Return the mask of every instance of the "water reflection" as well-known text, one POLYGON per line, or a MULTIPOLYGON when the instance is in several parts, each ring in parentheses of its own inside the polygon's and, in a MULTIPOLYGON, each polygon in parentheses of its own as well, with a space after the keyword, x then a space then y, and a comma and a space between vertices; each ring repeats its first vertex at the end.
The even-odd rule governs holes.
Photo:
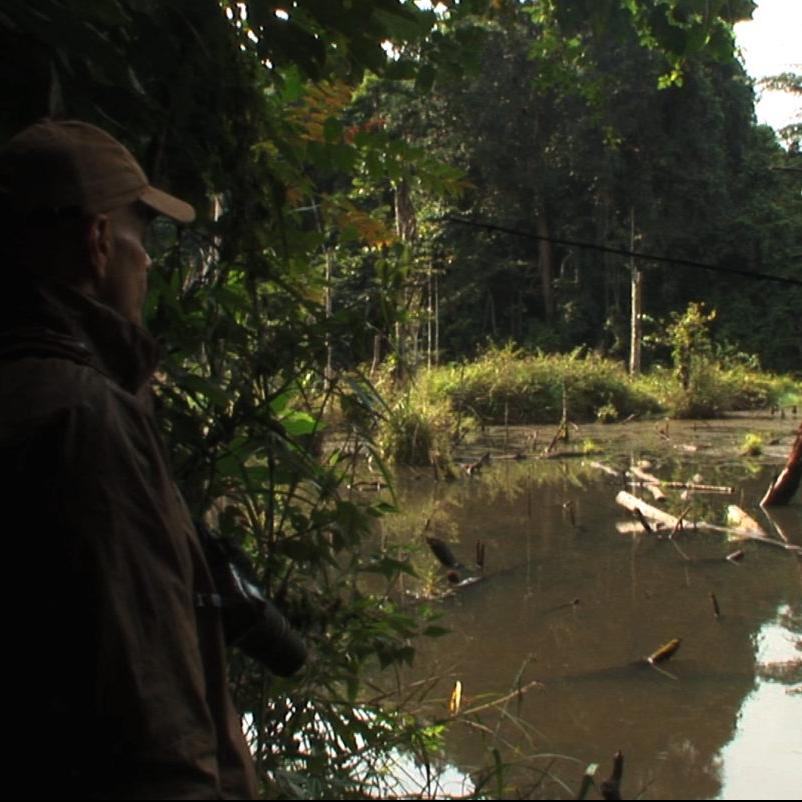
POLYGON ((802 725, 802 652, 800 648, 801 621, 794 623, 791 608, 786 606, 779 610, 777 619, 764 625, 756 638, 757 658, 760 668, 758 684, 742 704, 734 737, 720 753, 722 784, 719 799, 799 799, 802 788, 802 725))
MULTIPOLYGON (((778 769, 770 786, 755 760, 746 761, 756 711, 774 717, 773 685, 755 678, 779 606, 796 616, 801 612, 798 560, 789 553, 760 544, 744 542, 745 560, 736 564, 724 559, 735 547, 719 534, 684 533, 675 545, 667 539, 618 533, 615 526, 629 515, 613 501, 621 483, 577 459, 495 463, 478 478, 440 486, 412 474, 399 482, 400 507, 409 512, 385 523, 384 537, 417 546, 417 568, 430 586, 446 586, 442 572, 421 542, 423 531, 449 541, 460 562, 469 561, 477 538, 485 543, 488 578, 440 602, 451 635, 422 643, 410 680, 437 675, 431 712, 439 717, 455 679, 460 679, 469 704, 487 694, 505 694, 527 681, 539 680, 544 686, 509 704, 501 714, 487 713, 450 730, 445 760, 477 778, 492 745, 501 745, 500 757, 520 767, 506 772, 507 793, 566 798, 576 793, 585 764, 598 761, 603 775, 616 749, 625 752, 624 795, 630 798, 735 798, 748 784, 751 797, 770 787, 770 796, 798 795, 802 782, 792 776, 799 735, 799 696, 785 702, 795 717, 777 716, 772 726, 788 746, 778 760, 789 777, 784 786, 778 769), (667 667, 673 677, 645 667, 641 659, 672 638, 682 638, 680 651, 667 667), (721 615, 714 616, 709 594, 717 597, 721 615)), ((710 449, 681 451, 648 439, 652 427, 622 427, 604 447, 619 468, 630 459, 649 458, 661 479, 686 479, 700 473, 708 483, 736 485, 735 498, 693 497, 694 517, 719 516, 727 502, 755 505, 771 476, 772 466, 737 459, 731 447, 742 439, 743 428, 721 425, 682 432, 687 442, 709 441, 710 449)), ((798 506, 782 519, 785 533, 801 542, 798 506)), ((674 513, 680 491, 673 491, 674 513)))

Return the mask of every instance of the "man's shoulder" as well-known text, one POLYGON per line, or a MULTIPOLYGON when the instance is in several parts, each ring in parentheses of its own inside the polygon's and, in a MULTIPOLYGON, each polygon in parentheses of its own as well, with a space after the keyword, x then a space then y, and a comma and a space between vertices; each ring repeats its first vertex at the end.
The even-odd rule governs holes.
POLYGON ((0 331, 0 365, 27 359, 62 359, 78 365, 91 365, 93 361, 91 350, 85 343, 71 334, 58 332, 46 326, 31 324, 32 325, 16 326, 11 329, 0 331))
POLYGON ((116 417, 121 413, 138 417, 145 413, 141 402, 96 368, 90 361, 73 358, 73 353, 39 348, 15 353, 13 358, 4 358, 0 350, 0 429, 34 427, 55 417, 70 416, 74 423, 82 421, 88 426, 102 426, 112 411, 116 417))

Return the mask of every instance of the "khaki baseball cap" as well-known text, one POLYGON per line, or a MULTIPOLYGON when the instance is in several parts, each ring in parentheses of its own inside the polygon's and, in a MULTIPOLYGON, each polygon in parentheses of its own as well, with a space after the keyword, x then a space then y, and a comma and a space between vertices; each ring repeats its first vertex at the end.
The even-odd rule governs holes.
POLYGON ((191 205, 150 185, 146 175, 129 150, 102 129, 84 122, 43 120, 21 131, 0 151, 0 190, 13 211, 24 215, 46 210, 78 209, 88 214, 101 214, 140 201, 155 211, 181 223, 189 223, 195 219, 195 210, 191 205))

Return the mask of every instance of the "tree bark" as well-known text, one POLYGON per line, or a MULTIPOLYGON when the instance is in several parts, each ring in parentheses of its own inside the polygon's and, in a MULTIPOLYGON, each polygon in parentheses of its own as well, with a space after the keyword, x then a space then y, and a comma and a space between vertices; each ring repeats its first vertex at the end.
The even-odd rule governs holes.
POLYGON ((378 333, 374 334, 373 343, 373 355, 370 373, 371 376, 375 375, 381 362, 382 354, 382 335, 378 333))
MULTIPOLYGON (((680 519, 648 504, 631 494, 622 490, 616 495, 616 502, 633 513, 637 510, 645 517, 660 524, 669 529, 676 529, 679 525, 680 519)), ((687 529, 693 529, 696 525, 692 522, 686 520, 685 525, 687 529)))
POLYGON ((549 237, 549 228, 545 215, 541 210, 536 219, 536 231, 540 238, 538 242, 539 264, 541 276, 541 284, 543 299, 544 316, 547 323, 551 324, 554 320, 554 308, 553 285, 554 260, 551 242, 545 238, 549 237))
POLYGON ((773 480, 760 503, 762 507, 771 506, 781 506, 789 503, 797 491, 802 480, 802 424, 800 424, 794 443, 785 466, 778 476, 773 480))
MULTIPOLYGON (((643 293, 643 273, 639 270, 633 256, 631 260, 631 313, 629 373, 633 376, 640 374, 641 370, 642 313, 643 293)), ((634 252, 635 244, 635 234, 634 209, 631 209, 630 220, 630 250, 634 252)))

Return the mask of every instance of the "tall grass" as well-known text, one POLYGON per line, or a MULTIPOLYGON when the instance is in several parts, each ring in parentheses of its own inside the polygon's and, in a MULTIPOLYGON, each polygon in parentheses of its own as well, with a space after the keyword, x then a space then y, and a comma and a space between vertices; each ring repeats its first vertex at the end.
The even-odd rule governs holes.
POLYGON ((376 439, 384 459, 391 463, 415 466, 432 464, 433 455, 437 454, 439 459, 447 459, 451 448, 452 434, 456 428, 457 417, 448 398, 431 394, 427 380, 422 375, 421 380, 414 380, 403 388, 400 392, 378 386, 388 401, 386 410, 379 425, 376 439))
POLYGON ((567 354, 527 354, 508 346, 490 349, 474 363, 436 368, 429 373, 428 382, 432 396, 447 398, 455 409, 472 414, 482 423, 493 424, 509 423, 552 423, 561 420, 564 402, 569 419, 579 422, 596 420, 601 415, 609 421, 636 413, 658 412, 660 408, 654 397, 639 386, 630 382, 624 368, 618 363, 592 355, 583 355, 578 351, 567 354))
POLYGON ((800 383, 791 377, 762 372, 754 368, 736 365, 724 366, 710 362, 696 371, 688 387, 684 388, 673 372, 666 368, 658 367, 635 381, 641 390, 651 396, 663 412, 673 418, 715 418, 730 412, 792 406, 801 402, 800 383))
POLYGON ((401 389, 380 378, 376 386, 387 402, 387 412, 376 436, 385 458, 398 464, 419 465, 430 464, 433 451, 447 457, 454 436, 475 422, 482 425, 559 423, 565 410, 568 419, 577 423, 598 421, 607 423, 633 416, 666 415, 676 418, 714 418, 732 411, 765 409, 802 403, 799 381, 762 372, 752 364, 721 363, 713 358, 696 363, 685 387, 674 369, 657 366, 648 373, 631 379, 622 364, 577 350, 568 354, 527 353, 509 346, 490 349, 474 362, 448 365, 422 371, 401 389))

